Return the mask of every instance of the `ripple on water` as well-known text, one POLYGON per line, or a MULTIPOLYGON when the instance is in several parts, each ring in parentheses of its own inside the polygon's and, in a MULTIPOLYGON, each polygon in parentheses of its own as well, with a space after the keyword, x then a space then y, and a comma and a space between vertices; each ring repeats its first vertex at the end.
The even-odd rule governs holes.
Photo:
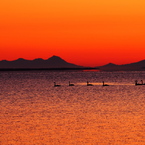
POLYGON ((145 144, 145 129, 144 131, 145 123, 145 115, 144 117, 145 109, 145 91, 144 86, 134 86, 135 77, 142 80, 145 76, 143 72, 140 78, 137 72, 129 74, 125 72, 105 72, 101 73, 97 72, 63 72, 57 73, 57 77, 55 78, 57 72, 30 72, 22 72, 15 74, 14 72, 10 74, 1 74, 4 76, 0 80, 5 83, 0 84, 1 91, 0 94, 0 107, 1 105, 0 114, 0 128, 1 126, 0 135, 0 143, 4 145, 9 144, 19 144, 23 145, 32 144, 38 144, 42 145, 46 144, 59 145, 75 144, 79 145, 86 144, 100 144, 104 145, 109 144, 145 144), (53 82, 57 80, 58 84, 59 82, 62 86, 58 88, 53 86, 53 82), (102 80, 111 85, 107 87, 102 87, 102 80), (72 87, 68 87, 68 80, 77 85, 72 87), (86 86, 86 81, 94 84, 94 86, 86 86), (12 76, 9 79, 8 76, 12 76))

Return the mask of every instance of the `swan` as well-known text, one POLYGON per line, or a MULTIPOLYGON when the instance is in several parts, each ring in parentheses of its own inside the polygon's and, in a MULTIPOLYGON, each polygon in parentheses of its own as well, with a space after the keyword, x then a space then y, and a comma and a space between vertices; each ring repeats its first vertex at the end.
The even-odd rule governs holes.
POLYGON ((74 84, 71 84, 69 80, 69 86, 74 86, 74 84))
POLYGON ((135 85, 138 85, 138 81, 136 79, 135 81, 135 85))
POLYGON ((88 80, 87 82, 87 86, 93 86, 93 84, 89 84, 88 80))
POLYGON ((56 82, 54 82, 54 87, 60 87, 62 85, 56 85, 56 82))
POLYGON ((104 80, 103 82, 103 86, 109 86, 109 85, 104 83, 104 80))
POLYGON ((137 80, 135 80, 135 85, 145 85, 145 82, 144 84, 142 79, 141 82, 141 84, 140 82, 139 84, 137 80))
POLYGON ((145 85, 143 82, 143 80, 141 80, 141 85, 145 85))
POLYGON ((135 80, 135 85, 143 85, 142 79, 141 81, 142 83, 141 84, 137 82, 139 81, 135 80))

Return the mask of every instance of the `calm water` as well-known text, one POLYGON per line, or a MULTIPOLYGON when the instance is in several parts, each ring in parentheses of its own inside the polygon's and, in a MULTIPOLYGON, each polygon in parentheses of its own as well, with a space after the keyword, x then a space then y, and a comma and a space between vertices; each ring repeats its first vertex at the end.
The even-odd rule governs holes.
POLYGON ((58 72, 36 71, 32 72, 26 71, 28 72, 0 72, 0 145, 145 145, 145 86, 134 86, 134 80, 145 80, 145 72, 70 72, 58 72), (53 87, 53 83, 54 81, 61 85, 61 87, 53 87), (106 87, 102 87, 102 81, 103 81, 111 86, 106 87), (76 85, 72 87, 68 86, 69 80, 76 85), (95 85, 93 86, 86 86, 87 81, 95 85))

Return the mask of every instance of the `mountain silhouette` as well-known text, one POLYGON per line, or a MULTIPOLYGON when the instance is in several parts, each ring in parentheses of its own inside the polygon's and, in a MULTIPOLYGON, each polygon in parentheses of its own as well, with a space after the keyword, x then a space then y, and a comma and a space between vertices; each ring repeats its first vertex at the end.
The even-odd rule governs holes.
POLYGON ((105 71, 144 71, 145 69, 145 60, 142 60, 142 61, 131 63, 130 64, 118 65, 111 63, 108 64, 103 66, 98 67, 100 70, 105 71))
POLYGON ((128 64, 121 65, 117 65, 112 63, 109 63, 105 65, 97 67, 91 68, 93 67, 85 67, 73 64, 66 61, 60 57, 55 55, 45 60, 41 58, 33 59, 35 60, 28 60, 21 58, 20 58, 16 60, 10 61, 4 60, 0 61, 0 70, 11 69, 97 69, 103 71, 145 71, 145 60, 128 64))
POLYGON ((27 60, 22 58, 16 59, 18 60, 10 61, 4 60, 0 61, 0 68, 3 69, 42 69, 47 68, 45 69, 50 68, 80 68, 82 67, 71 63, 69 63, 67 62, 61 58, 57 56, 53 56, 51 57, 46 60, 39 58, 32 60, 27 60))

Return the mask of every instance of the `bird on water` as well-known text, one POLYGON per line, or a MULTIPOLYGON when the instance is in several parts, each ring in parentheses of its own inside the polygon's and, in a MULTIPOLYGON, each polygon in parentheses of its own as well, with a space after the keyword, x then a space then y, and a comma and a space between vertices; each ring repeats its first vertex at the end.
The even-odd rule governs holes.
POLYGON ((145 85, 145 82, 144 84, 142 79, 141 82, 142 83, 140 84, 145 85))
POLYGON ((104 83, 104 80, 103 82, 103 86, 109 86, 109 85, 104 83))
POLYGON ((137 80, 135 80, 135 85, 145 85, 145 82, 144 84, 142 79, 141 82, 141 84, 140 82, 139 84, 137 80))
POLYGON ((60 87, 62 85, 57 85, 55 81, 54 83, 54 87, 60 87))
POLYGON ((74 86, 74 84, 70 83, 70 80, 69 82, 69 86, 74 86))
POLYGON ((90 84, 87 80, 87 86, 93 86, 93 84, 90 84))

